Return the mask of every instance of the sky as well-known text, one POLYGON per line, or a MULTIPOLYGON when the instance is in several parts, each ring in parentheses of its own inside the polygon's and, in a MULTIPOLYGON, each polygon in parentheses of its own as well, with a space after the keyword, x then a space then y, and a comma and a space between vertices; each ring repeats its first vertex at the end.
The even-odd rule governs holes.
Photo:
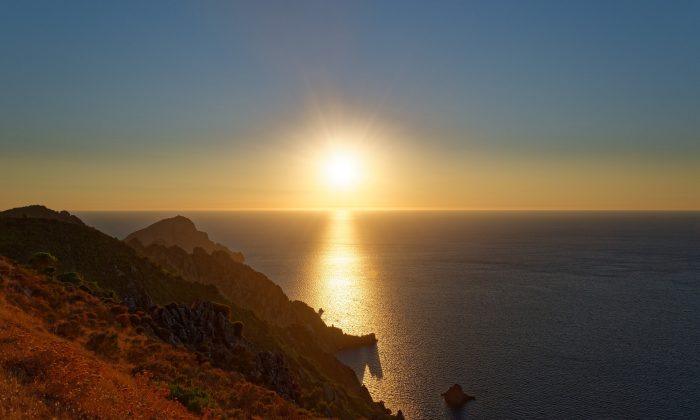
POLYGON ((54 208, 74 210, 261 209, 345 207, 423 209, 526 210, 700 210, 700 1, 618 1, 421 1, 119 1, 5 1, 0 2, 0 209, 38 203, 54 208), (361 179, 352 188, 338 189, 325 183, 323 165, 337 149, 352 155, 361 168, 361 179))

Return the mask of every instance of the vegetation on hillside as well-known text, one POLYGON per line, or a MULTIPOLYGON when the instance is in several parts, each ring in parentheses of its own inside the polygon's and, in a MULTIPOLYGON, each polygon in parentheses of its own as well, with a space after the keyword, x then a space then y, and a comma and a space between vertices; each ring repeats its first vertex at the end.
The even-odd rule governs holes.
POLYGON ((121 297, 148 295, 155 303, 180 302, 192 302, 196 300, 223 301, 222 297, 214 287, 186 282, 180 278, 168 274, 158 267, 138 256, 130 247, 118 240, 102 233, 95 229, 78 224, 66 223, 56 220, 32 218, 0 218, 0 254, 21 262, 28 262, 38 252, 48 252, 59 260, 57 270, 68 272, 79 272, 86 278, 99 283, 101 287, 115 291, 121 297))
POLYGON ((50 417, 67 418, 151 418, 174 419, 205 415, 209 417, 248 418, 254 417, 304 419, 313 415, 266 389, 247 381, 242 375, 215 368, 196 354, 141 334, 131 321, 123 322, 120 318, 125 312, 114 308, 127 308, 95 296, 68 283, 63 283, 20 267, 0 256, 0 399, 0 418, 50 417))
POLYGON ((0 218, 0 255, 5 255, 22 264, 32 263, 40 272, 30 272, 7 260, 3 260, 7 270, 15 274, 3 274, 2 291, 7 302, 39 320, 45 330, 79 348, 98 356, 98 361, 130 375, 132 380, 142 373, 149 375, 149 380, 188 407, 190 414, 216 413, 233 418, 245 418, 256 413, 264 418, 299 416, 330 416, 344 418, 390 418, 389 411, 380 403, 375 403, 351 370, 320 345, 312 327, 298 324, 283 328, 259 319, 253 312, 230 302, 213 286, 190 282, 164 270, 136 253, 124 243, 87 226, 33 218, 0 218), (285 392, 286 381, 297 391, 285 392), (180 314, 189 314, 194 318, 182 320, 180 314), (224 317, 212 325, 213 317, 224 317), (10 276, 15 284, 7 287, 10 276))

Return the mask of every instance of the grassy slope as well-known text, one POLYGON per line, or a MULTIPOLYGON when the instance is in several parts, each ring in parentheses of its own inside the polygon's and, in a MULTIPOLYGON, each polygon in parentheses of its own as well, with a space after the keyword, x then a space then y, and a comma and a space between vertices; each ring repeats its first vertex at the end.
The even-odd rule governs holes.
POLYGON ((249 418, 253 417, 303 419, 311 415, 272 392, 248 382, 238 374, 213 368, 208 362, 198 361, 196 355, 137 333, 132 323, 119 316, 119 305, 107 303, 79 289, 75 289, 18 266, 0 256, 0 418, 154 418, 173 419, 198 417, 203 413, 234 418, 249 418), (199 396, 189 411, 169 398, 174 387, 199 396), (114 337, 106 345, 95 345, 94 337, 106 336, 114 337))

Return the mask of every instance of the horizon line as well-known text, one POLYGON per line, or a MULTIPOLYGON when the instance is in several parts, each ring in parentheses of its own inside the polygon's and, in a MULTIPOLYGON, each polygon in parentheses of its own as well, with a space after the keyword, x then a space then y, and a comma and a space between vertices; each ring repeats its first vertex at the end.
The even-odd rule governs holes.
POLYGON ((388 212, 636 212, 640 213, 649 212, 700 212, 700 208, 696 209, 690 208, 667 209, 663 208, 622 209, 608 208, 519 208, 506 209, 492 208, 468 208, 436 207, 288 207, 247 207, 245 208, 174 208, 152 209, 70 209, 69 212, 327 212, 331 211, 388 212))

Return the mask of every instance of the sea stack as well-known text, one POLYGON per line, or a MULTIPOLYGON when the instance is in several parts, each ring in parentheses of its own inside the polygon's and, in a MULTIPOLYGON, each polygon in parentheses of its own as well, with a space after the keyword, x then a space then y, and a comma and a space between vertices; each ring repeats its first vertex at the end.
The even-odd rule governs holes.
POLYGON ((476 398, 463 392, 462 387, 458 384, 453 384, 445 393, 441 394, 444 398, 447 405, 453 408, 460 408, 467 402, 476 398))

